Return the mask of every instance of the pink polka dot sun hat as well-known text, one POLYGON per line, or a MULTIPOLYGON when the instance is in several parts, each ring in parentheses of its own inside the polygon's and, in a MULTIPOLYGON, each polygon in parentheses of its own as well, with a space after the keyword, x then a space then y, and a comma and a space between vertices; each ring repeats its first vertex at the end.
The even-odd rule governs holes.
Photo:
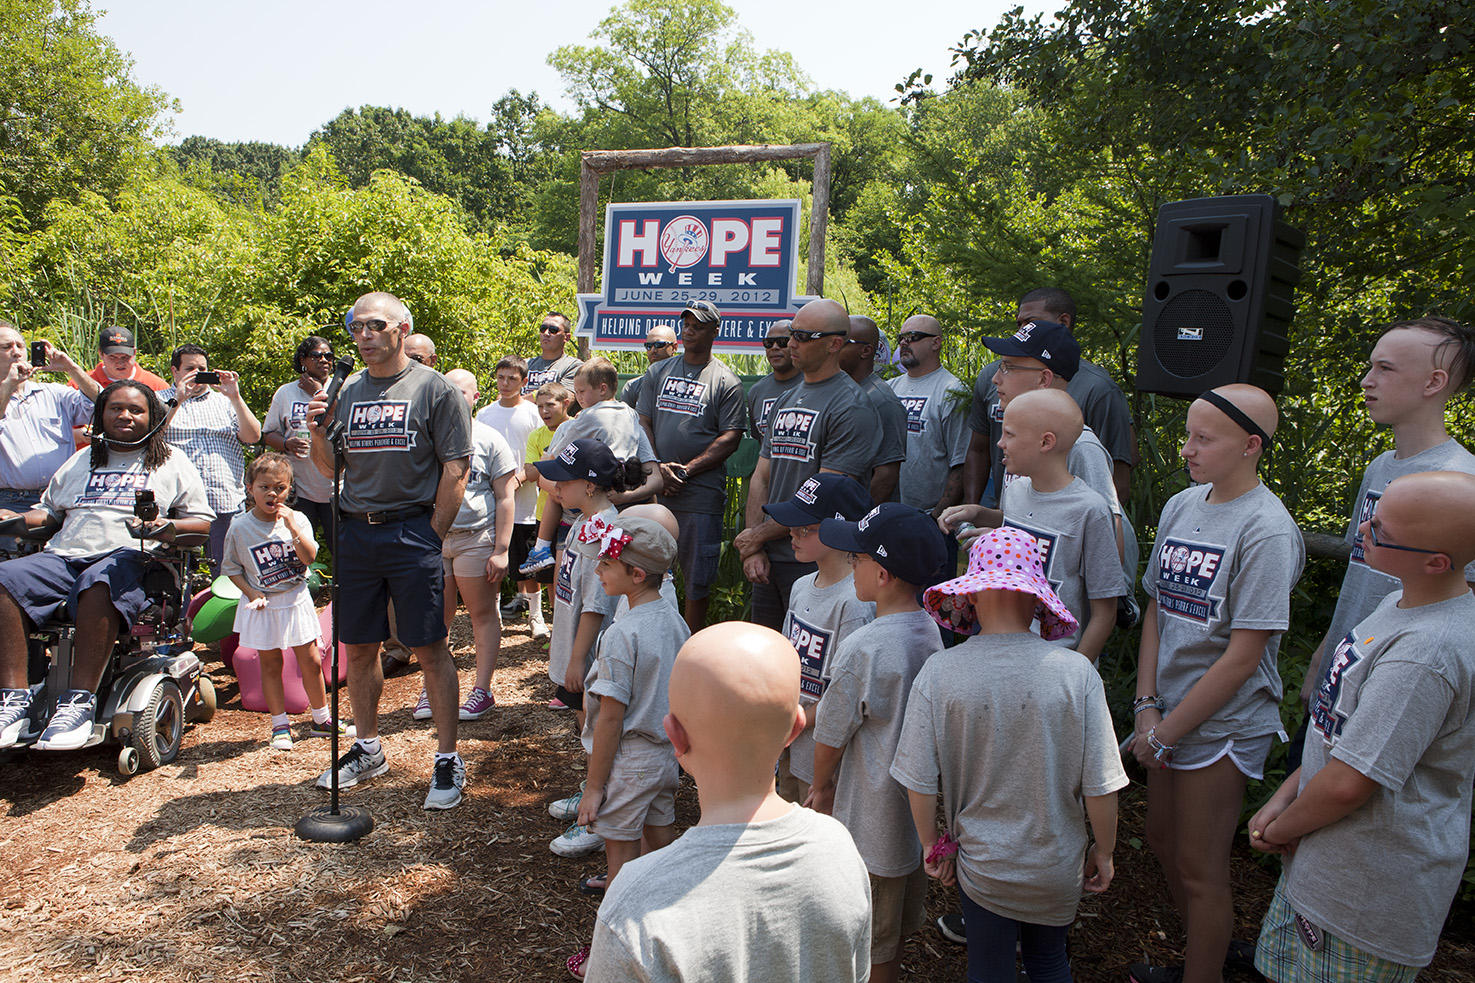
POLYGON ((942 627, 967 635, 977 634, 979 625, 970 595, 981 590, 1008 590, 1034 594, 1038 599, 1035 615, 1040 624, 1042 638, 1051 641, 1067 637, 1080 626, 1044 577, 1040 549, 1034 537, 1018 528, 1002 526, 978 538, 969 550, 969 573, 926 590, 922 605, 942 627))

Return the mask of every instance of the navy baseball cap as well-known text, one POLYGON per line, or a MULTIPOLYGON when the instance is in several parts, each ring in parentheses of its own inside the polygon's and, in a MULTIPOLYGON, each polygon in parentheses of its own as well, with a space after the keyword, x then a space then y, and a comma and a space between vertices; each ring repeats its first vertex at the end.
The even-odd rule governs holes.
POLYGON ((788 501, 763 506, 764 511, 775 521, 784 526, 797 527, 809 525, 833 518, 853 520, 859 518, 872 508, 873 502, 867 489, 854 479, 840 473, 821 472, 806 480, 788 501))
POLYGON ((931 516, 915 508, 899 503, 883 503, 855 522, 828 518, 820 524, 819 535, 821 542, 832 549, 869 555, 892 575, 909 584, 926 588, 936 582, 948 557, 948 549, 943 534, 931 516))
POLYGON ((554 459, 534 462, 541 477, 554 481, 587 480, 608 486, 622 467, 613 453, 604 442, 596 438, 578 438, 565 445, 554 459))
POLYGON ((1019 326, 1014 334, 1003 338, 987 337, 983 339, 985 345, 996 354, 1031 358, 1042 362, 1055 374, 1066 380, 1072 379, 1078 370, 1081 356, 1081 347, 1065 325, 1055 322, 1035 320, 1019 326))

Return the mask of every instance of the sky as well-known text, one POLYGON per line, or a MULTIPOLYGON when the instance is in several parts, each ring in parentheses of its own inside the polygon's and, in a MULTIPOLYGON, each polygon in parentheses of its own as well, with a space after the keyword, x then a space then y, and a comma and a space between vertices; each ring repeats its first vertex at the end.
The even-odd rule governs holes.
MULTIPOLYGON (((611 9, 614 0, 556 0, 540 3, 355 0, 256 0, 240 4, 176 0, 110 0, 97 0, 98 28, 134 59, 133 76, 138 83, 159 87, 181 104, 169 143, 196 134, 224 141, 261 141, 296 147, 342 110, 367 105, 402 107, 418 115, 465 116, 485 123, 495 100, 511 88, 535 93, 559 110, 570 111, 558 74, 546 64, 546 56, 559 45, 581 43, 611 9)), ((938 86, 951 74, 949 50, 971 29, 992 27, 1018 1, 1031 13, 1059 8, 1058 0, 935 0, 921 8, 876 0, 800 3, 790 0, 728 0, 758 48, 790 51, 817 87, 888 101, 897 96, 893 87, 918 67, 935 75, 938 86)))

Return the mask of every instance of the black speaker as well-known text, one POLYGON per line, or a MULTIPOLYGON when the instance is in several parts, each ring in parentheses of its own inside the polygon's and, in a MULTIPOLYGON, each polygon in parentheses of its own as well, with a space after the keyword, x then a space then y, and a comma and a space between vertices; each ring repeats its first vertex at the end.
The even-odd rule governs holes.
POLYGON ((1280 220, 1278 202, 1270 195, 1243 195, 1196 199, 1165 204, 1159 210, 1146 289, 1138 356, 1137 389, 1190 399, 1212 388, 1235 382, 1251 383, 1273 394, 1283 388, 1283 367, 1294 310, 1293 293, 1300 276, 1299 258, 1305 234, 1280 220))

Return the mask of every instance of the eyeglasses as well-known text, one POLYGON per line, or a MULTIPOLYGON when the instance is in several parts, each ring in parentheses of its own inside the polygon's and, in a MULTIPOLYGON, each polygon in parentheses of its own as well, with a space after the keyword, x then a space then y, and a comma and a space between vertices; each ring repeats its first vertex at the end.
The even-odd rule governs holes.
POLYGON ((368 320, 356 320, 351 322, 346 326, 351 336, 356 336, 366 331, 378 333, 385 331, 389 326, 403 324, 403 321, 395 320, 372 319, 368 320))
POLYGON ((920 331, 910 331, 898 334, 898 339, 899 343, 913 344, 926 338, 934 338, 938 335, 920 331))
POLYGON ((1369 520, 1369 530, 1372 543, 1375 547, 1423 554, 1438 555, 1445 551, 1400 546, 1380 541, 1378 534, 1378 523, 1369 520))
POLYGON ((763 339, 762 344, 765 349, 784 348, 788 347, 790 340, 788 336, 782 336, 780 337, 771 337, 763 339))
POLYGON ((334 358, 334 353, 330 351, 312 351, 301 356, 305 359, 313 359, 330 361, 334 358))
POLYGON ((792 537, 796 539, 803 539, 818 531, 818 525, 803 526, 791 527, 790 532, 792 537))
POLYGON ((540 325, 539 332, 546 334, 550 333, 554 334, 561 333, 563 329, 562 325, 551 323, 545 323, 540 325))
POLYGON ((791 328, 790 333, 791 342, 796 341, 807 342, 818 338, 832 336, 845 336, 849 331, 814 331, 791 328))
POLYGON ((1002 360, 999 363, 999 370, 1002 374, 1007 375, 1013 372, 1040 372, 1045 370, 1046 366, 1027 366, 1002 360))
POLYGON ((665 347, 675 346, 676 342, 648 341, 643 344, 646 351, 653 351, 665 347))

